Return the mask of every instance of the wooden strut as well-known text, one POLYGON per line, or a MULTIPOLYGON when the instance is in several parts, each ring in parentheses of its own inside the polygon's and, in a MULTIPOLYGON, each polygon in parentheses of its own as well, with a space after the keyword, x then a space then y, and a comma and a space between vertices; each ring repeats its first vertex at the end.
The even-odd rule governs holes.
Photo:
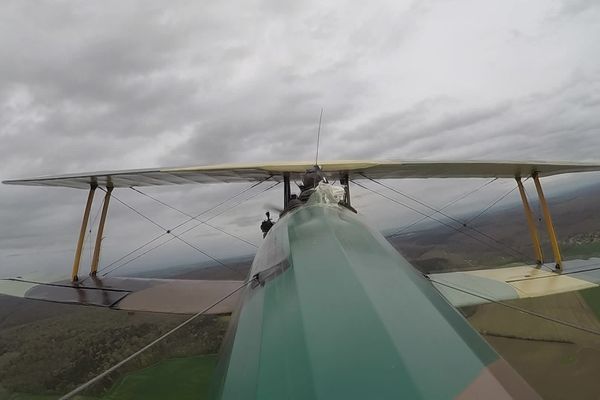
POLYGON ((83 217, 78 241, 75 255, 73 264, 72 273, 71 277, 73 282, 78 281, 78 273, 84 241, 91 208, 95 191, 97 187, 97 184, 91 184, 87 199, 86 205, 83 217))
POLYGON ((555 231, 549 209, 548 205, 545 198, 539 178, 537 173, 535 173, 531 176, 533 177, 545 222, 551 245, 555 261, 555 268, 562 272, 562 260, 559 246, 555 231))
POLYGON ((113 187, 108 187, 105 194, 103 206, 99 223, 92 260, 90 272, 90 276, 96 276, 97 271, 98 267, 101 247, 103 237, 103 233, 105 225, 111 194, 113 187))
POLYGON ((543 264, 543 256, 538 234, 534 218, 526 195, 523 184, 520 177, 516 177, 515 179, 518 185, 519 190, 530 234, 533 246, 537 265, 540 266, 543 264))

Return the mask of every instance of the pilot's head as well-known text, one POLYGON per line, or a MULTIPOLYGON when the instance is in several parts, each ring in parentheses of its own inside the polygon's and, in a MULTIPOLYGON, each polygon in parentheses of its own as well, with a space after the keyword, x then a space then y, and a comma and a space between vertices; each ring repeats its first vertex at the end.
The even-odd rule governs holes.
POLYGON ((307 169, 303 177, 302 176, 302 181, 304 189, 314 188, 324 179, 321 171, 318 166, 314 166, 308 169, 307 169))

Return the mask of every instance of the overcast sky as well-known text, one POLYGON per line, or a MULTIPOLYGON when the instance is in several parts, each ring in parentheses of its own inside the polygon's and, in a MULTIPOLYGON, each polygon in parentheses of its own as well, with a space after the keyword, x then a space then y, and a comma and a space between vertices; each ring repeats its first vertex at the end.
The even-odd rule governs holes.
MULTIPOLYGON (((399 1, 363 2, 317 1, 171 2, 121 1, 91 2, 3 1, 0 5, 0 173, 2 179, 71 172, 230 162, 313 159, 315 150, 315 136, 320 107, 325 109, 320 154, 322 159, 517 159, 599 161, 600 141, 600 3, 592 0, 538 1, 399 1)), ((70 189, 25 188, 2 186, 0 190, 0 275, 69 270, 86 193, 70 189)), ((106 264, 162 232, 117 202, 112 203, 101 265, 106 264)), ((170 187, 144 191, 189 213, 199 213, 249 185, 212 185, 203 187, 170 187)), ((259 226, 266 203, 279 203, 281 186, 259 196, 210 222, 259 245, 259 226)), ((484 180, 449 182, 432 181, 392 183, 438 207, 485 182, 484 180)), ((382 229, 402 225, 417 218, 356 187, 355 202, 366 218, 382 229)), ((191 231, 187 239, 218 258, 255 251, 253 247, 205 227, 191 231)), ((175 241, 136 261, 138 268, 206 259, 193 249, 175 241)), ((120 190, 114 194, 167 227, 175 225, 186 218, 128 190, 120 190)), ((481 208, 513 186, 513 182, 496 182, 461 208, 481 208)), ((93 218, 102 199, 98 192, 93 218)), ((598 175, 587 176, 589 181, 598 181, 598 175)))

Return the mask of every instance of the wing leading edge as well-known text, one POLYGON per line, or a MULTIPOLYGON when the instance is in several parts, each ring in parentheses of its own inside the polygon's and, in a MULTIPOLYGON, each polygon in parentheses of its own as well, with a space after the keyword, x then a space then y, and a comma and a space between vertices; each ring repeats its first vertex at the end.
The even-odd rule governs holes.
MULTIPOLYGON (((159 185, 243 182, 256 182, 268 179, 279 181, 283 180, 283 174, 288 173, 291 179, 300 179, 307 168, 314 164, 308 162, 278 162, 274 163, 240 164, 219 164, 221 165, 108 171, 37 177, 4 181, 3 183, 16 185, 68 187, 72 188, 87 189, 93 184, 108 187, 155 186, 159 185)), ((505 178, 526 177, 536 173, 542 176, 581 172, 600 171, 600 164, 587 163, 520 161, 327 161, 319 163, 325 175, 333 179, 339 178, 340 174, 348 174, 350 179, 372 178, 377 179, 427 178, 484 178, 488 177, 505 178)))

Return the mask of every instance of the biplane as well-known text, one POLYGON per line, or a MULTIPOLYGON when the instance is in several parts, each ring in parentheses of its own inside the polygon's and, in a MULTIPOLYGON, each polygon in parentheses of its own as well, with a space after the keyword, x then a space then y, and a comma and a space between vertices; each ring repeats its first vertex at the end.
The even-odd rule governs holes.
POLYGON ((107 307, 113 309, 206 314, 233 313, 224 341, 215 375, 212 396, 219 399, 417 399, 539 398, 525 380, 471 327, 456 307, 496 301, 549 295, 595 287, 600 283, 600 271, 563 262, 548 205, 539 178, 561 174, 600 171, 600 164, 556 162, 428 161, 337 161, 316 163, 296 162, 261 164, 232 164, 71 174, 4 181, 8 184, 75 188, 89 191, 70 275, 55 281, 36 281, 23 278, 4 279, 0 283, 1 293, 32 299, 107 307), (244 182, 263 183, 267 181, 284 185, 280 219, 263 225, 265 237, 255 256, 248 276, 244 281, 186 280, 104 277, 97 274, 102 237, 112 191, 141 186, 244 182), (443 178, 488 178, 516 179, 530 233, 534 257, 529 265, 492 269, 422 274, 397 252, 378 231, 368 226, 351 204, 351 183, 366 179, 443 178), (89 276, 82 276, 79 265, 94 193, 100 187, 105 194, 89 276), (536 226, 522 182, 523 178, 533 178, 554 256, 550 266, 543 256, 536 226), (296 194, 291 182, 302 181, 296 194))

